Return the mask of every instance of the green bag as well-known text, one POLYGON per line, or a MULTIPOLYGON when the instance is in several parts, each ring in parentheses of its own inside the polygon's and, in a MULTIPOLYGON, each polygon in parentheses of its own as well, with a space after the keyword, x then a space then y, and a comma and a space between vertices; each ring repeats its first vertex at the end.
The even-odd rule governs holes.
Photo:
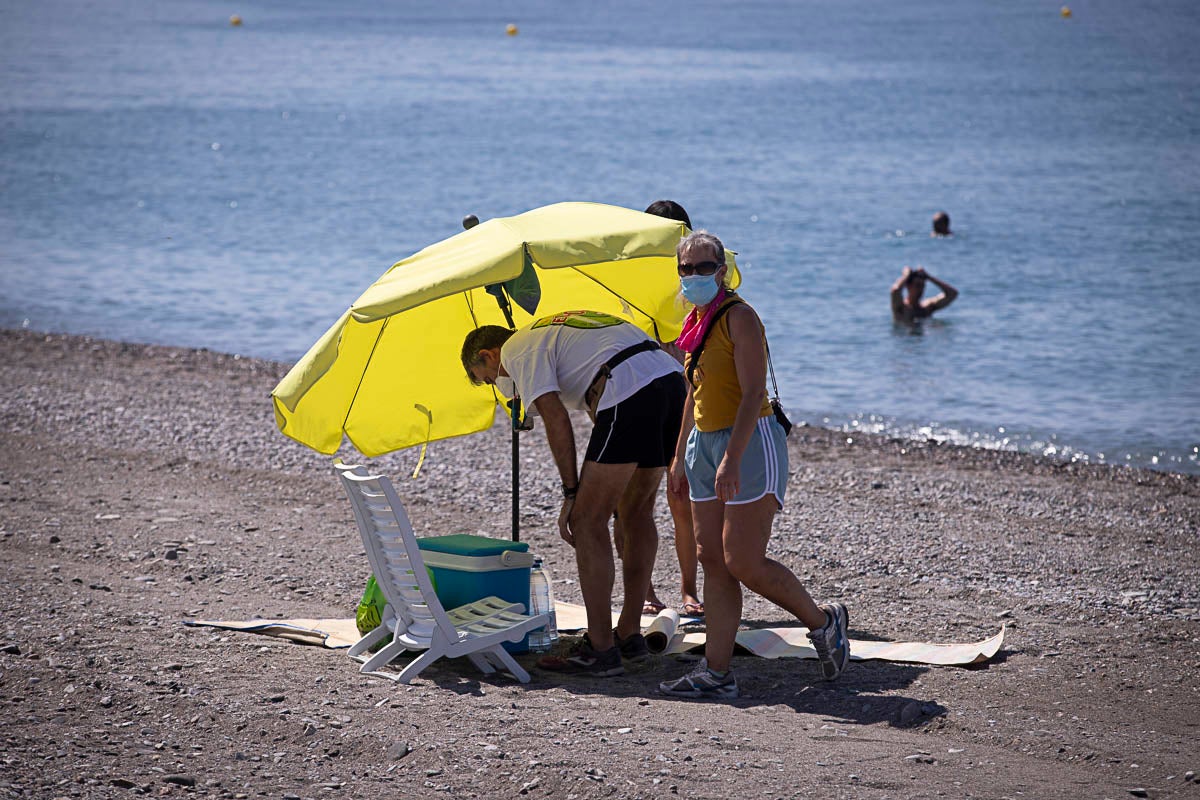
POLYGON ((360 635, 364 635, 378 627, 381 623, 383 612, 387 604, 386 600, 376 581, 375 576, 372 574, 367 581, 364 593, 357 607, 356 614, 356 624, 360 635))
MULTIPOLYGON (((377 583, 375 576, 371 574, 368 578, 363 596, 360 600, 356 610, 356 625, 360 635, 365 635, 382 624, 382 615, 387 605, 387 601, 377 583)), ((435 590, 437 585, 433 570, 426 566, 426 571, 435 590)))

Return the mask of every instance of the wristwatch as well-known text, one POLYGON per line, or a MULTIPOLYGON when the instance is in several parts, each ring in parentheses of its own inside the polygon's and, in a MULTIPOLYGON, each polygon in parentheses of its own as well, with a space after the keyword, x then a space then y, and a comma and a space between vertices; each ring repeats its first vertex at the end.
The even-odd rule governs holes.
POLYGON ((569 487, 564 483, 561 487, 564 499, 573 499, 576 497, 578 490, 578 485, 569 487))

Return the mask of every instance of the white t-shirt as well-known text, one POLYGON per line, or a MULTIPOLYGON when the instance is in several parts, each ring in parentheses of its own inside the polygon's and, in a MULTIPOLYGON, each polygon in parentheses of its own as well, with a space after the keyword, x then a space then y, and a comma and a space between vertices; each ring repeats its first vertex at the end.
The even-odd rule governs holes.
MULTIPOLYGON (((605 362, 625 348, 650 340, 648 336, 635 326, 615 316, 591 311, 570 311, 543 318, 513 334, 501 349, 501 365, 512 379, 528 413, 532 413, 535 401, 547 392, 558 392, 567 409, 585 410, 584 394, 605 362)), ((679 362, 661 350, 640 352, 613 368, 597 410, 609 408, 623 401, 659 377, 683 370, 679 362)))

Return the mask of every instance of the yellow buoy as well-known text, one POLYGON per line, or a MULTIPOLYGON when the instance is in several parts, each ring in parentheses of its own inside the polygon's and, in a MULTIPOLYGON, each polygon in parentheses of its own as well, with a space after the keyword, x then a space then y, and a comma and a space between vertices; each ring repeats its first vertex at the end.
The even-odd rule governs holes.
POLYGON ((1072 16, 1072 12, 1070 8, 1066 6, 1064 6, 1060 9, 1060 13, 1063 18, 1069 18, 1072 16))
POLYGON ((229 22, 231 26, 240 26, 242 23, 242 19, 239 15, 235 14, 230 17, 229 22))
POLYGON ((519 32, 516 25, 511 23, 506 26, 506 34, 509 36, 516 36, 519 32))

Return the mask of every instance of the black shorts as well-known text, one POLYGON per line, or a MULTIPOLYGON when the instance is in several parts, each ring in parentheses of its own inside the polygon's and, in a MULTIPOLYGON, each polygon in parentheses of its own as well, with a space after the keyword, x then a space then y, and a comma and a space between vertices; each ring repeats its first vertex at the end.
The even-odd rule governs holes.
POLYGON ((584 460, 607 464, 621 464, 636 463, 639 468, 656 468, 668 466, 674 455, 680 430, 686 396, 686 385, 681 373, 673 372, 656 379, 625 400, 610 408, 598 412, 584 460))

